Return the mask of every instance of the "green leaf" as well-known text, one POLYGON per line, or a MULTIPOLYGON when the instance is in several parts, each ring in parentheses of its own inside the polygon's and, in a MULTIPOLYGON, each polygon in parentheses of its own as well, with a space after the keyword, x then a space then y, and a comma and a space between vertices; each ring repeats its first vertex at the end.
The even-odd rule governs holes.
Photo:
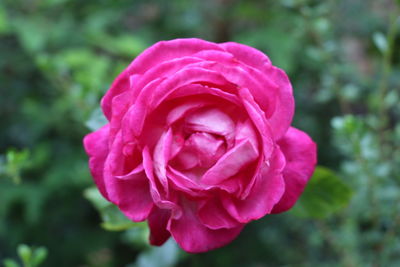
POLYGON ((108 122, 101 110, 102 109, 98 108, 94 110, 90 116, 90 117, 86 122, 85 124, 90 130, 95 131, 102 127, 103 126, 108 122))
POLYGON ((39 266, 46 258, 48 253, 47 249, 44 247, 40 247, 34 250, 32 257, 32 265, 35 267, 35 266, 39 266))
POLYGON ((177 263, 179 254, 179 249, 175 242, 171 239, 164 244, 160 247, 151 247, 149 251, 144 252, 139 255, 135 264, 133 265, 136 267, 166 267, 173 266, 177 263))
POLYGON ((308 218, 326 218, 339 211, 348 205, 352 195, 352 191, 332 170, 318 165, 313 176, 309 182, 300 199, 292 211, 297 216, 308 218))
POLYGON ((19 256, 22 260, 24 264, 24 266, 30 266, 32 254, 32 251, 30 247, 24 244, 22 244, 18 246, 17 251, 19 256))
POLYGON ((388 46, 387 39, 383 33, 379 32, 375 32, 373 35, 373 39, 374 43, 378 49, 379 49, 381 53, 385 53, 388 48, 388 46))
POLYGON ((97 188, 92 187, 84 190, 84 195, 95 207, 99 212, 101 216, 102 220, 101 226, 105 229, 111 231, 121 231, 129 229, 135 227, 140 227, 147 228, 146 223, 143 222, 137 223, 130 220, 118 209, 118 207, 104 199, 101 195, 97 188))
POLYGON ((8 20, 6 12, 4 8, 0 6, 0 34, 5 33, 7 33, 9 30, 8 20))
POLYGON ((20 267, 15 260, 10 259, 6 259, 3 261, 4 267, 20 267))

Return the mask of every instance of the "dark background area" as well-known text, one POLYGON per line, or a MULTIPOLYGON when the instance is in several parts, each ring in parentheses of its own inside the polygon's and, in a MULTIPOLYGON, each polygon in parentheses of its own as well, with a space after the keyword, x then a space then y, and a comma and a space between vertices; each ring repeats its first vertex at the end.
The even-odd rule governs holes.
MULTIPOLYGON (((294 0, 204 0, 200 1, 126 0, 0 0, 0 260, 18 257, 16 250, 19 244, 47 247, 48 256, 41 266, 291 266, 400 266, 400 49, 400 1, 344 0, 340 1, 294 0), (318 164, 327 168, 352 191, 350 201, 328 216, 301 216, 301 210, 269 216, 248 225, 238 239, 222 249, 198 255, 185 254, 170 243, 160 249, 150 248, 146 242, 147 229, 142 226, 113 229, 114 217, 100 212, 87 188, 93 186, 81 140, 96 123, 100 99, 115 77, 143 50, 157 41, 183 37, 196 37, 216 42, 235 41, 255 47, 266 53, 275 65, 284 69, 292 81, 296 102, 295 126, 309 133, 318 145, 318 164), (111 226, 100 226, 102 220, 111 220, 111 226)), ((330 197, 329 189, 320 193, 326 198, 330 197)), ((324 210, 323 203, 317 203, 317 208, 324 210)))

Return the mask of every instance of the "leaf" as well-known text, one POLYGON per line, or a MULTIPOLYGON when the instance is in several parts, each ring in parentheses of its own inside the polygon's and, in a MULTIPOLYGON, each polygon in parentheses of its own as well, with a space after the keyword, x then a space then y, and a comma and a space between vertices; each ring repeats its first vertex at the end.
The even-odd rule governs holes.
POLYGON ((106 124, 107 124, 108 121, 107 120, 103 114, 101 109, 100 108, 96 108, 92 113, 90 117, 86 122, 85 124, 90 130, 95 131, 97 130, 106 124))
POLYGON ((44 247, 39 247, 34 250, 32 258, 32 265, 35 267, 35 266, 39 266, 46 258, 48 253, 47 249, 44 247))
POLYGON ((94 206, 99 212, 101 216, 102 220, 101 226, 105 229, 111 231, 121 231, 129 229, 135 227, 140 227, 145 228, 148 226, 143 222, 137 223, 130 220, 119 210, 117 206, 108 201, 102 197, 100 193, 96 187, 92 187, 84 190, 84 195, 94 206))
POLYGON ((326 218, 339 211, 348 205, 352 195, 352 191, 332 170, 318 165, 313 176, 309 182, 300 199, 292 211, 292 213, 300 217, 311 218, 317 218, 319 219, 326 218))
POLYGON ((15 260, 10 259, 6 259, 3 261, 4 267, 20 267, 15 260))
POLYGON ((388 48, 388 46, 387 39, 383 33, 379 32, 375 32, 372 37, 373 37, 374 44, 375 44, 378 49, 379 49, 381 53, 385 53, 388 48))
POLYGON ((148 251, 141 253, 138 257, 134 266, 137 267, 166 267, 173 266, 177 263, 179 254, 179 249, 175 242, 170 238, 165 244, 160 247, 151 247, 148 251))
POLYGON ((24 264, 24 266, 29 266, 31 261, 32 253, 32 251, 30 247, 24 244, 22 244, 18 246, 17 251, 19 256, 22 260, 24 264))

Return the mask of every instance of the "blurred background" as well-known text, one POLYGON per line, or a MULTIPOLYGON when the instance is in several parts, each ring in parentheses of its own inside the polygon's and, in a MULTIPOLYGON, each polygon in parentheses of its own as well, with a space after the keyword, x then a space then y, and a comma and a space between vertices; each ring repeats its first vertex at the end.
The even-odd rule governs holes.
POLYGON ((112 266, 147 267, 164 266, 400 266, 400 16, 400 1, 390 0, 204 0, 200 1, 168 0, 0 0, 0 261, 7 267, 26 266, 112 266), (295 126, 309 133, 318 144, 319 167, 300 201, 292 211, 278 215, 272 215, 249 224, 238 238, 228 246, 208 253, 193 255, 182 252, 172 241, 160 248, 151 248, 147 242, 148 231, 145 224, 133 224, 100 197, 95 189, 87 167, 87 158, 82 147, 82 137, 103 122, 99 110, 99 100, 115 77, 143 50, 157 41, 179 37, 197 37, 216 42, 235 41, 256 47, 266 53, 274 64, 284 69, 292 81, 296 102, 295 126))

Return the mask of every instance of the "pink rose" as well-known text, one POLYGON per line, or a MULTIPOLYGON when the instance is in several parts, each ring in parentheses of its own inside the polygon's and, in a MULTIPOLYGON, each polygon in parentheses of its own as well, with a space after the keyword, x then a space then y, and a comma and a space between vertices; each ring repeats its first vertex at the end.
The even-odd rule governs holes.
POLYGON ((85 137, 84 145, 89 158, 90 170, 100 191, 105 198, 119 207, 127 217, 136 222, 147 220, 151 232, 150 243, 154 245, 162 245, 171 235, 184 250, 190 252, 203 252, 220 247, 232 241, 248 222, 261 218, 267 214, 284 212, 294 205, 312 174, 316 163, 316 145, 307 134, 290 126, 294 111, 294 102, 291 85, 285 73, 272 65, 268 57, 256 49, 233 42, 218 44, 197 39, 178 39, 157 43, 143 52, 119 75, 101 101, 102 110, 110 123, 85 137))

